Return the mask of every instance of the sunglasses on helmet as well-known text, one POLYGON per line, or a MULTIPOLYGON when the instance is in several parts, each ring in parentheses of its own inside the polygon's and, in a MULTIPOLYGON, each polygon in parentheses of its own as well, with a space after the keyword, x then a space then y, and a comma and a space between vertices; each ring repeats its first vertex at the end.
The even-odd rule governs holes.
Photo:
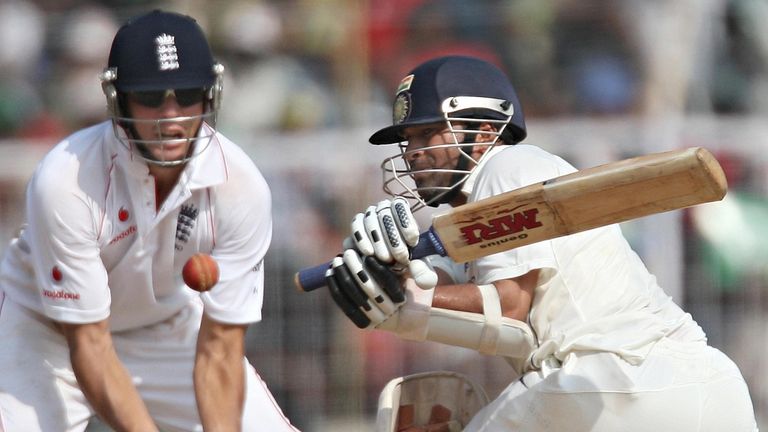
POLYGON ((153 91, 144 91, 130 92, 129 95, 135 102, 143 106, 153 108, 157 108, 161 106, 167 97, 173 95, 180 106, 184 107, 188 107, 204 101, 205 89, 195 88, 193 89, 173 89, 153 91))

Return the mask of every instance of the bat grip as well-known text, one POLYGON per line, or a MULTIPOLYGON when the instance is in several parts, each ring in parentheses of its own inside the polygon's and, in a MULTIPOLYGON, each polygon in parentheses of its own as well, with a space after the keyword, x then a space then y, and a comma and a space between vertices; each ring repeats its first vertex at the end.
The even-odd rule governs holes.
MULTIPOLYGON (((301 270, 294 275, 294 283, 300 291, 309 292, 322 287, 326 285, 325 274, 331 265, 330 261, 323 264, 301 270)), ((420 234, 418 243, 411 251, 411 259, 417 259, 432 255, 440 255, 445 256, 446 252, 444 246, 432 227, 428 230, 420 234)))

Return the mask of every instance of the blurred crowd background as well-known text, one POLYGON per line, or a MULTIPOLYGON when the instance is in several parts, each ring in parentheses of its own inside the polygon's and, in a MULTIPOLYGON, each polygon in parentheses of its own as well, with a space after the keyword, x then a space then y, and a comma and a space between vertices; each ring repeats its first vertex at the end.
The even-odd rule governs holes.
MULTIPOLYGON (((264 320, 249 330, 248 355, 292 421, 304 431, 372 431, 378 394, 386 382, 398 376, 430 370, 452 370, 469 375, 493 397, 515 376, 503 361, 458 348, 402 342, 383 332, 361 332, 338 313, 326 292, 300 293, 291 284, 294 271, 332 257, 339 250, 350 216, 383 197, 379 165, 390 149, 367 146, 369 133, 391 122, 390 105, 396 83, 413 65, 436 55, 455 53, 482 57, 508 70, 523 104, 529 127, 528 142, 560 154, 581 168, 639 154, 699 145, 714 151, 727 171, 730 189, 725 201, 626 223, 622 229, 666 289, 707 331, 711 343, 733 357, 747 378, 761 427, 768 428, 768 294, 768 30, 768 4, 763 0, 600 1, 596 0, 199 0, 161 2, 142 0, 0 0, 0 253, 22 223, 24 186, 37 161, 53 144, 74 130, 106 119, 106 106, 97 77, 103 68, 114 32, 128 17, 157 7, 193 15, 208 33, 217 58, 227 69, 219 129, 247 150, 270 182, 274 195, 275 237, 268 257, 264 320)), ((104 430, 95 419, 92 430, 104 430)), ((428 209, 418 216, 428 222, 428 209)))

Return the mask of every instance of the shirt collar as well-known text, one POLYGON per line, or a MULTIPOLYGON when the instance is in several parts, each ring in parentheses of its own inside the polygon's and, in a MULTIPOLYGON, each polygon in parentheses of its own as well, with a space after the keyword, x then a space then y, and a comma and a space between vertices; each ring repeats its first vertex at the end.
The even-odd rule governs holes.
POLYGON ((462 186, 461 192, 468 197, 470 196, 472 192, 479 173, 490 158, 491 158, 496 154, 508 147, 507 145, 499 145, 497 144, 484 153, 476 167, 471 172, 462 186))

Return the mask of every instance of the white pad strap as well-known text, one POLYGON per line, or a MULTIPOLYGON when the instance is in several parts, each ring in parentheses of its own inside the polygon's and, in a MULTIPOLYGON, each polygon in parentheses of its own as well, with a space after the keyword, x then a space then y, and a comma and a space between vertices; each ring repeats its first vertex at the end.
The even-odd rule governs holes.
MULTIPOLYGON (((535 346, 535 340, 529 326, 523 322, 501 316, 500 306, 497 299, 495 306, 491 305, 487 306, 484 314, 466 312, 430 307, 434 290, 421 290, 409 279, 406 283, 406 303, 395 313, 376 328, 395 333, 403 339, 418 341, 428 340, 454 346, 469 348, 485 354, 516 358, 527 358, 535 346), (489 319, 487 316, 489 309, 494 316, 489 319)), ((488 303, 493 303, 490 293, 486 293, 489 299, 488 303)))
POLYGON ((501 330, 502 311, 497 289, 494 284, 478 285, 483 302, 483 310, 485 317, 485 324, 480 338, 478 351, 484 354, 494 354, 497 350, 498 342, 501 330))

